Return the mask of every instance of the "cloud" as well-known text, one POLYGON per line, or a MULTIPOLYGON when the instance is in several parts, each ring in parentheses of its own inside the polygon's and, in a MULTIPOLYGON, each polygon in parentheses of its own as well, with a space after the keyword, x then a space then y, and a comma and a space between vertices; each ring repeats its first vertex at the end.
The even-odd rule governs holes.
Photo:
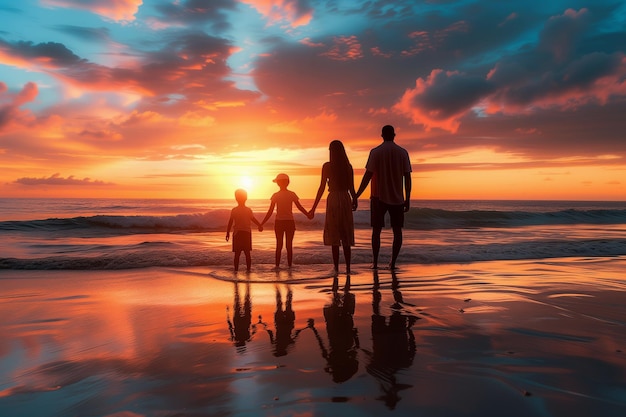
POLYGON ((25 85, 22 90, 17 93, 10 93, 5 83, 0 82, 0 134, 4 127, 11 123, 26 123, 32 120, 31 112, 27 110, 21 110, 20 107, 27 103, 32 102, 38 96, 38 89, 35 83, 30 82, 25 85))
POLYGON ((232 82, 225 79, 231 72, 225 60, 235 51, 229 41, 208 35, 199 31, 181 31, 170 37, 169 42, 164 44, 160 50, 143 53, 138 61, 135 57, 125 66, 110 67, 91 62, 79 57, 61 43, 51 42, 37 44, 23 41, 12 43, 0 40, 0 58, 5 64, 29 70, 43 71, 74 87, 79 91, 133 92, 146 97, 156 96, 160 94, 181 94, 189 98, 207 97, 207 92, 215 90, 236 92, 232 82))
POLYGON ((115 21, 131 21, 135 20, 135 16, 144 0, 41 0, 43 4, 51 6, 66 8, 72 8, 86 10, 115 21))
POLYGON ((321 54, 322 56, 326 56, 331 59, 340 61, 355 60, 363 57, 362 47, 356 36, 342 36, 333 38, 333 46, 328 51, 321 54))
POLYGON ((26 69, 48 69, 67 68, 73 65, 79 65, 85 61, 82 60, 62 44, 57 42, 49 42, 36 44, 29 41, 19 41, 14 43, 10 43, 0 39, 0 59, 4 64, 26 69))
POLYGON ((254 8, 266 18, 269 20, 269 24, 273 25, 285 22, 294 28, 309 24, 313 16, 314 10, 310 4, 309 0, 241 0, 241 2, 249 5, 254 8))
POLYGON ((156 17, 160 27, 178 26, 185 27, 191 25, 201 25, 205 23, 210 23, 215 31, 224 31, 229 30, 231 26, 228 13, 236 10, 237 4, 236 0, 182 0, 184 1, 156 3, 155 8, 160 15, 156 17))
POLYGON ((416 82, 415 88, 406 90, 398 103, 394 106, 394 110, 409 117, 416 124, 422 124, 428 129, 436 127, 453 132, 457 130, 460 124, 459 118, 479 103, 481 99, 489 94, 494 90, 494 86, 488 81, 476 76, 471 76, 457 72, 445 72, 441 70, 433 70, 425 80, 420 78, 416 82))
POLYGON ((27 186, 49 185, 54 186, 109 186, 114 184, 98 180, 93 180, 89 178, 77 179, 73 176, 70 176, 65 178, 61 177, 59 173, 55 173, 49 177, 33 178, 26 177, 15 180, 15 183, 27 186))
POLYGON ((480 112, 490 115, 501 112, 512 114, 534 112, 541 109, 556 108, 566 111, 578 108, 589 103, 604 105, 613 97, 626 97, 626 58, 623 52, 608 53, 595 51, 578 56, 572 52, 580 49, 584 34, 589 25, 588 12, 585 8, 577 12, 568 8, 562 15, 554 16, 547 21, 534 48, 500 58, 488 73, 434 70, 426 77, 416 78, 415 88, 408 88, 393 108, 407 117, 414 123, 424 125, 427 129, 440 128, 454 133, 458 131, 462 119, 473 111, 480 112))

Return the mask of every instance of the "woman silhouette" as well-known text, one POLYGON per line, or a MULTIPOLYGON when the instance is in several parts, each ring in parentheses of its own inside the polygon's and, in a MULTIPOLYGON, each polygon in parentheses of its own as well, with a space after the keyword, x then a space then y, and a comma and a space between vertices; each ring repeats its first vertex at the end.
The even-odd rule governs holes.
POLYGON ((346 264, 346 273, 350 275, 351 248, 354 244, 354 227, 352 210, 353 204, 356 199, 356 193, 354 187, 354 177, 353 170, 341 141, 335 140, 329 144, 329 161, 323 164, 320 185, 313 206, 308 216, 311 220, 328 183, 329 195, 328 193, 323 240, 325 245, 332 246, 332 254, 335 274, 339 269, 339 247, 342 245, 346 264))

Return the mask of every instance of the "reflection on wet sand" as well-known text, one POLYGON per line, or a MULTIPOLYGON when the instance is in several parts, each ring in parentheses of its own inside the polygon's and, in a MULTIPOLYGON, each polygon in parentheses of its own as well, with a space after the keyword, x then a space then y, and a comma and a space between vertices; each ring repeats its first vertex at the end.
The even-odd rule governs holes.
POLYGON ((326 325, 326 331, 328 339, 328 348, 316 328, 313 320, 308 321, 314 333, 319 344, 323 358, 327 361, 325 371, 331 374, 333 381, 337 383, 345 382, 353 376, 358 370, 358 363, 357 350, 359 346, 358 330, 354 325, 353 317, 355 310, 355 295, 350 292, 350 277, 348 274, 341 294, 338 289, 339 285, 337 276, 333 277, 331 303, 323 307, 323 314, 326 325))
POLYGON ((418 317, 401 312, 404 301, 399 288, 399 282, 396 274, 392 271, 392 290, 394 302, 391 308, 391 314, 388 318, 382 315, 380 305, 382 297, 380 287, 378 271, 374 270, 373 275, 372 300, 372 321, 371 325, 372 343, 372 350, 363 349, 368 358, 367 372, 379 382, 383 394, 380 398, 389 409, 394 409, 400 400, 399 391, 412 387, 412 385, 399 383, 396 378, 397 370, 409 368, 413 363, 416 351, 416 343, 412 328, 418 317))
POLYGON ((252 324, 252 306, 250 290, 250 282, 246 281, 243 285, 245 286, 245 292, 243 304, 242 305, 239 287, 239 281, 234 281, 234 299, 232 315, 232 320, 227 307, 227 321, 230 334, 230 339, 237 348, 238 353, 245 353, 246 343, 251 341, 257 330, 256 324, 252 324))
POLYGON ((283 304, 283 293, 281 290, 281 285, 275 285, 276 301, 276 310, 274 314, 274 322, 275 330, 272 330, 267 323, 263 322, 260 316, 259 323, 263 325, 269 336, 271 344, 273 348, 273 355, 277 357, 285 356, 294 345, 302 329, 293 332, 295 320, 295 313, 292 306, 293 302, 293 292, 290 285, 284 284, 284 295, 285 301, 283 304))

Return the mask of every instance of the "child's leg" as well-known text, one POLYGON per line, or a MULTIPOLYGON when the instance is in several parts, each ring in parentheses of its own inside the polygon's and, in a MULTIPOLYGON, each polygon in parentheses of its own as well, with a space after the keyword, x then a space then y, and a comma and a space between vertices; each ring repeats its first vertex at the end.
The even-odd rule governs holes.
POLYGON ((292 248, 293 244, 293 240, 295 232, 295 230, 290 230, 285 233, 286 237, 285 239, 287 255, 288 265, 290 267, 292 266, 293 250, 292 248))
POLYGON ((240 251, 236 251, 234 257, 234 271, 238 271, 240 255, 241 252, 240 251))
POLYGON ((244 251, 246 262, 246 268, 249 273, 251 269, 251 256, 250 251, 246 250, 247 251, 244 251))
POLYGON ((275 261, 275 266, 278 267, 280 266, 280 262, 282 249, 283 245, 283 231, 279 229, 275 229, 276 242, 275 261))

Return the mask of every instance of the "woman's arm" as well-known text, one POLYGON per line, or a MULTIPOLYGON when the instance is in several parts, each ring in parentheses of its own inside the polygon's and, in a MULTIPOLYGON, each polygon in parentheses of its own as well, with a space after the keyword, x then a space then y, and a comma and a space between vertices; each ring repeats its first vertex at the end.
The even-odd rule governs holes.
POLYGON ((329 164, 325 163, 322 168, 321 178, 320 183, 315 200, 309 214, 314 214, 317 206, 318 205, 325 190, 328 179, 329 164))

